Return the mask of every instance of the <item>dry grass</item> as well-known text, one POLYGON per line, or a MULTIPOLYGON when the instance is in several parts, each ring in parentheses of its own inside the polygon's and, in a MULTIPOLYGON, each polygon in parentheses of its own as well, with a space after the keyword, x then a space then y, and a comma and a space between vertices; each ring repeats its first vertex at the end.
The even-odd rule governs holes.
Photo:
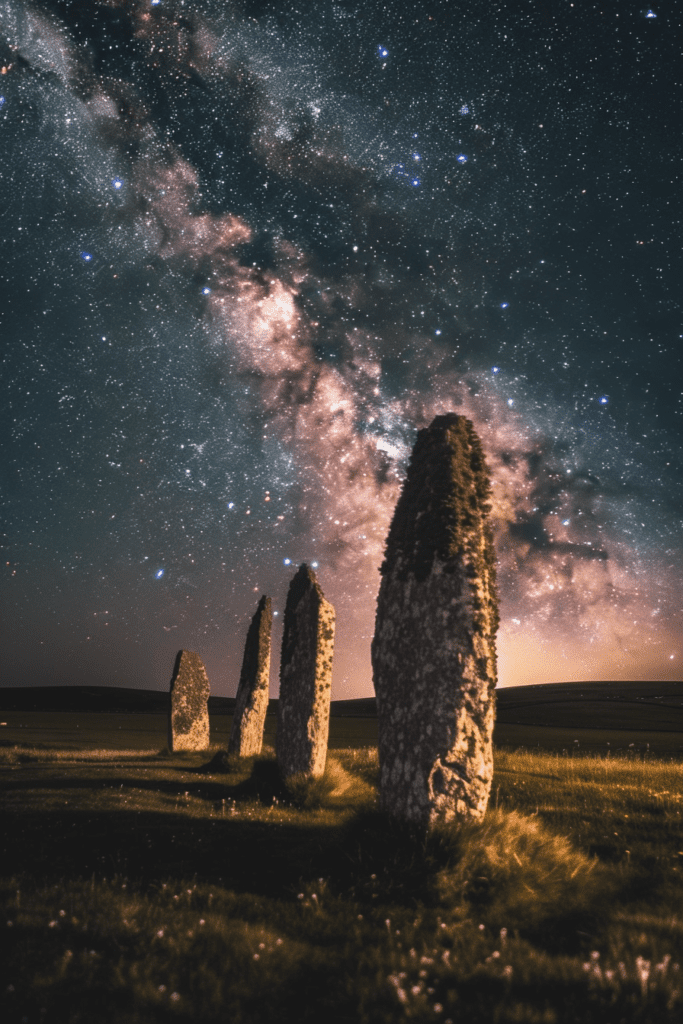
POLYGON ((491 806, 483 824, 437 828, 426 839, 381 817, 375 806, 376 749, 335 750, 322 781, 283 788, 273 769, 272 751, 260 759, 228 760, 225 771, 201 770, 211 756, 164 756, 158 751, 48 751, 5 748, 1 772, 5 829, 2 892, 5 914, 1 988, 8 1021, 121 1022, 191 1021, 260 1024, 292 1019, 305 1024, 393 1024, 397 1021, 550 1024, 672 1024, 683 1016, 683 825, 683 777, 678 764, 498 750, 491 806))

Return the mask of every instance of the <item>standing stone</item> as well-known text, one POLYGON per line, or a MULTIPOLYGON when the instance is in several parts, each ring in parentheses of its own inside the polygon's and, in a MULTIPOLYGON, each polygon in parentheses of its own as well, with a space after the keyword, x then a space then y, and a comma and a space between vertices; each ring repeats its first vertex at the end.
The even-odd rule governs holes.
POLYGON ((269 698, 272 617, 271 598, 263 596, 252 619, 247 635, 240 678, 228 748, 229 753, 245 756, 258 755, 262 748, 264 727, 269 698))
POLYGON ((481 819, 486 811, 493 773, 492 738, 494 719, 496 675, 495 636, 498 624, 495 557, 489 519, 490 482, 483 452, 471 421, 454 413, 436 417, 430 427, 419 432, 387 539, 372 650, 373 669, 378 709, 380 778, 380 805, 391 815, 427 828, 438 820, 461 818, 481 819))
POLYGON ((313 777, 322 775, 325 768, 328 738, 335 623, 335 610, 325 599, 314 573, 306 564, 302 564, 290 584, 285 611, 281 661, 276 748, 277 761, 283 778, 303 774, 313 777))
POLYGON ((173 752, 187 750, 206 750, 209 746, 209 725, 208 702, 210 686, 202 660, 196 653, 180 649, 177 656, 173 675, 170 685, 170 706, 168 728, 168 747, 173 752))

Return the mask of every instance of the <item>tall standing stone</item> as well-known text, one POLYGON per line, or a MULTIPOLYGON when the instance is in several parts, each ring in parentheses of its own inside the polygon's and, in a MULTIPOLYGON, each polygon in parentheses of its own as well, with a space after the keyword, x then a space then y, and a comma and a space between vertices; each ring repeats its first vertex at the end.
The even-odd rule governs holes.
POLYGON ((206 750, 209 746, 209 725, 208 702, 210 686, 202 660, 197 653, 180 649, 176 659, 173 676, 170 685, 170 705, 168 727, 168 746, 172 752, 188 750, 193 751, 206 750))
POLYGON ((492 738, 494 719, 496 675, 495 636, 498 624, 495 557, 489 519, 490 479, 480 442, 471 422, 455 413, 436 417, 430 427, 419 432, 387 539, 372 650, 373 669, 378 709, 381 807, 391 815, 426 827, 440 820, 460 818, 482 819, 487 806, 493 773, 492 738))
POLYGON ((228 748, 228 752, 243 756, 259 755, 262 748, 265 719, 268 707, 269 693, 272 618, 271 599, 263 595, 252 619, 247 635, 240 678, 228 748))
POLYGON ((325 599, 314 573, 306 564, 302 564, 290 584, 285 611, 281 661, 276 748, 277 762, 284 778, 302 774, 316 778, 324 773, 327 752, 335 623, 335 610, 325 599))

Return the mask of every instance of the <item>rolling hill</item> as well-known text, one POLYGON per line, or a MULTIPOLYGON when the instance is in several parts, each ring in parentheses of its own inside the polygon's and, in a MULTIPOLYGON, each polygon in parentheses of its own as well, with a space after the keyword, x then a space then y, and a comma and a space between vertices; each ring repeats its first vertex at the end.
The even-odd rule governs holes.
MULTIPOLYGON (((602 681, 541 684, 506 688, 497 691, 497 720, 502 723, 536 726, 557 726, 573 728, 601 728, 675 732, 683 732, 683 682, 602 681)), ((101 686, 0 687, 0 711, 80 712, 165 714, 168 706, 168 691, 101 686)), ((331 711, 333 717, 372 718, 377 714, 375 697, 333 701, 331 711)), ((234 698, 211 696, 208 709, 212 715, 228 715, 234 713, 234 698)), ((270 700, 269 713, 275 713, 277 700, 270 700)))

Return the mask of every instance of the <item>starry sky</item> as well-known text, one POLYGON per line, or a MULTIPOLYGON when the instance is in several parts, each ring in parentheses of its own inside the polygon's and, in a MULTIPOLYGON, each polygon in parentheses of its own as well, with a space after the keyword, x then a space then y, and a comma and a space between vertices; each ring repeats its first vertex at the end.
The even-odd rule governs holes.
POLYGON ((416 431, 447 410, 468 415, 482 439, 491 471, 501 605, 498 685, 596 679, 681 679, 683 278, 681 176, 683 101, 681 5, 548 0, 359 3, 355 0, 0 0, 0 290, 2 559, 0 685, 64 683, 166 688, 180 646, 201 654, 215 694, 235 695, 247 627, 261 593, 270 594, 276 612, 272 677, 276 695, 280 627, 289 582, 299 562, 309 561, 338 616, 333 698, 371 695, 370 650, 384 541, 416 431))

